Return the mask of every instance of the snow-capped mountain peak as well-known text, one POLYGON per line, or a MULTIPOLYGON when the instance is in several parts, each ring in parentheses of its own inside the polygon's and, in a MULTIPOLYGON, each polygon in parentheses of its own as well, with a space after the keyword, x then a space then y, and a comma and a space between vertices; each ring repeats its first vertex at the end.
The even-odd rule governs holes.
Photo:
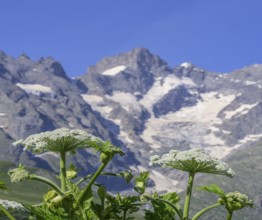
MULTIPOLYGON (((103 59, 88 69, 87 73, 75 79, 68 78, 62 66, 52 58, 44 58, 36 62, 25 58, 15 59, 0 51, 0 134, 4 133, 14 139, 23 138, 30 134, 62 127, 83 129, 104 139, 110 140, 115 144, 124 148, 128 155, 124 160, 117 161, 123 167, 133 167, 135 171, 147 169, 150 155, 166 153, 171 149, 182 150, 199 147, 204 149, 213 155, 223 159, 242 147, 246 147, 262 138, 262 66, 257 64, 227 74, 210 72, 186 62, 181 64, 173 69, 158 56, 143 48, 137 48, 128 52, 103 59)), ((82 155, 77 155, 74 159, 85 172, 85 151, 82 155)), ((163 181, 163 176, 158 172, 154 170, 151 177, 156 181, 163 181)), ((176 185, 175 174, 169 176, 166 184, 172 189, 174 182, 176 185)), ((12 154, 18 161, 22 153, 17 152, 12 154)), ((37 160, 42 160, 50 156, 45 155, 37 160)), ((52 163, 47 164, 52 167, 52 163)))

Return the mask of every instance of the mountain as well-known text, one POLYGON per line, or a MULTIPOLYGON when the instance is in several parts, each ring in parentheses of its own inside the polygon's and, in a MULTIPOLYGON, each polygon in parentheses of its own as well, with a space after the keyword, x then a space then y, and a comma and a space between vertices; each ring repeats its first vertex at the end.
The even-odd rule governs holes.
MULTIPOLYGON (((211 72, 187 62, 173 68, 158 56, 153 54, 147 48, 137 48, 113 57, 105 58, 93 66, 89 67, 85 74, 74 79, 68 77, 60 63, 50 57, 32 61, 25 53, 16 59, 0 51, 0 137, 9 146, 12 141, 42 131, 63 127, 84 129, 95 135, 108 140, 123 148, 128 153, 125 157, 116 160, 112 169, 130 168, 137 172, 148 168, 149 156, 165 153, 172 149, 182 150, 199 147, 207 150, 210 154, 234 164, 242 156, 238 156, 240 149, 249 150, 261 142, 262 132, 262 65, 256 64, 228 73, 217 73, 211 72)), ((2 160, 6 158, 13 161, 23 161, 32 166, 39 166, 54 170, 56 166, 56 160, 47 154, 35 157, 16 148, 3 146, 1 150, 7 154, 0 156, 2 160)), ((178 172, 171 172, 167 170, 153 169, 150 174, 157 190, 183 190, 185 176, 178 172)), ((84 151, 74 156, 73 161, 81 168, 83 173, 87 172, 87 163, 85 159, 91 153, 84 151)), ((96 160, 92 158, 88 165, 95 166, 96 160)), ((238 165, 235 172, 246 172, 245 168, 238 170, 238 165)), ((258 189, 257 194, 262 198, 262 190, 258 189)))

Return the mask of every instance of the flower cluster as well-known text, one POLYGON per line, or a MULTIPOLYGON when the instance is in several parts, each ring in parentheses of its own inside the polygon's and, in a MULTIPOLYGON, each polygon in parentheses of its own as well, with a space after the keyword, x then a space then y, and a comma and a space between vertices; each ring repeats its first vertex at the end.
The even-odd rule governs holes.
POLYGON ((25 150, 31 150, 35 153, 41 153, 48 150, 51 151, 56 152, 60 152, 61 150, 74 152, 77 148, 87 148, 88 146, 89 145, 85 142, 90 140, 94 141, 95 140, 100 140, 100 139, 82 130, 76 129, 71 130, 66 128, 61 128, 53 131, 42 132, 42 133, 31 135, 28 138, 19 140, 14 143, 14 145, 23 145, 25 150), (63 149, 60 148, 62 147, 63 149))
POLYGON ((24 166, 20 165, 18 166, 20 167, 13 169, 9 170, 8 175, 10 176, 11 180, 12 183, 19 182, 20 182, 26 179, 30 178, 30 174, 26 169, 25 171, 24 166))
POLYGON ((248 195, 247 197, 246 195, 236 191, 237 192, 231 192, 227 194, 226 195, 224 199, 225 205, 228 210, 232 212, 243 208, 247 206, 252 207, 253 207, 253 201, 248 199, 248 195))
POLYGON ((201 149, 192 149, 187 151, 183 151, 171 150, 169 153, 165 154, 161 157, 157 155, 151 157, 150 160, 150 165, 159 165, 163 167, 167 167, 176 169, 193 173, 208 173, 215 174, 224 175, 232 177, 234 176, 234 173, 232 169, 225 163, 214 157, 213 157, 206 153, 201 149))

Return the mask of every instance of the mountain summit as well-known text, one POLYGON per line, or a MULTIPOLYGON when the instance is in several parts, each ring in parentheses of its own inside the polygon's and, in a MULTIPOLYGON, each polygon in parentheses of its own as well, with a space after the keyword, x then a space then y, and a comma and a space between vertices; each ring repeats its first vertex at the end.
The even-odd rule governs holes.
MULTIPOLYGON (((24 54, 17 60, 0 51, 0 132, 1 137, 12 140, 23 138, 31 134, 61 127, 76 128, 83 129, 102 138, 107 139, 124 148, 128 155, 123 162, 118 161, 118 165, 129 167, 136 171, 142 170, 148 167, 149 156, 164 153, 172 149, 203 148, 215 157, 225 159, 236 153, 241 148, 246 148, 260 141, 262 134, 262 91, 262 65, 254 65, 226 74, 220 74, 207 71, 188 62, 172 68, 158 56, 151 53, 147 48, 137 48, 113 57, 105 58, 93 66, 89 67, 88 72, 76 79, 69 79, 60 63, 51 58, 44 58, 35 62, 24 54)), ((169 173, 167 178, 155 169, 151 175, 157 187, 161 181, 161 187, 170 189, 174 182, 174 175, 169 173)), ((28 155, 29 159, 37 161, 37 165, 47 163, 52 168, 51 157, 32 158, 28 155)), ((15 159, 25 157, 23 153, 4 149, 2 150, 15 159)), ((83 161, 85 153, 81 155, 76 155, 74 160, 85 170, 83 161)), ((184 186, 176 185, 178 189, 184 186)))

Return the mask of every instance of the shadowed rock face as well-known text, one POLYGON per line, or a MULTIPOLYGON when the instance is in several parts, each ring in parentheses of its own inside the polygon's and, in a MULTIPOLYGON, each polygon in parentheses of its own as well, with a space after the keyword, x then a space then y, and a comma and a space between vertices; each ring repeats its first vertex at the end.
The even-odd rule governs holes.
MULTIPOLYGON (((153 54, 145 48, 137 48, 113 57, 107 57, 88 69, 87 73, 76 79, 72 79, 67 76, 61 64, 52 58, 42 58, 38 61, 32 61, 25 53, 16 59, 0 51, 0 127, 2 133, 9 136, 12 140, 26 137, 31 134, 63 127, 84 129, 97 136, 107 139, 124 148, 128 156, 115 162, 116 166, 127 167, 131 166, 137 171, 147 167, 150 155, 165 153, 171 149, 188 149, 198 147, 204 148, 212 154, 221 158, 229 154, 232 149, 258 141, 262 136, 261 106, 262 72, 262 65, 254 65, 226 74, 209 72, 190 63, 185 63, 172 68, 158 56, 153 54)), ((75 156, 73 160, 81 166, 84 173, 87 166, 84 161, 83 154, 75 156)), ((15 158, 21 158, 22 152, 13 150, 8 152, 15 158)), ((41 160, 47 161, 52 168, 51 159, 47 156, 41 160)), ((167 182, 173 178, 177 174, 168 174, 167 182)), ((33 156, 22 156, 34 160, 33 156)), ((151 177, 157 183, 157 178, 151 177)))

